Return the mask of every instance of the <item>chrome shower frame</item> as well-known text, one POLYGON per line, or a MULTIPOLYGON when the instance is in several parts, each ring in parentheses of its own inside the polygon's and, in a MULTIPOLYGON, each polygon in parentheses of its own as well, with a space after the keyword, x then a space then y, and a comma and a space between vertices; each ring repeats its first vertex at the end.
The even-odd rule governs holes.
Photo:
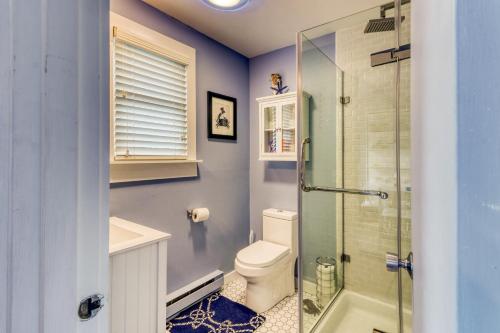
MULTIPOLYGON (((396 83, 395 102, 396 106, 395 115, 395 134, 396 150, 395 154, 396 170, 396 186, 397 214, 397 256, 401 261, 402 255, 402 218, 401 195, 401 142, 400 131, 401 133, 400 122, 400 100, 401 86, 400 82, 401 76, 401 64, 400 56, 396 53, 396 70, 395 77, 396 83)), ((398 268, 398 318, 398 331, 402 333, 404 329, 403 307, 402 270, 398 268)), ((395 46, 397 50, 401 47, 401 10, 402 5, 401 0, 394 0, 395 18, 395 46)))
MULTIPOLYGON (((303 315, 303 267, 302 262, 303 244, 301 235, 303 234, 302 222, 302 197, 299 191, 297 208, 298 216, 298 256, 297 263, 298 267, 297 271, 298 279, 298 301, 299 323, 299 333, 303 333, 303 324, 304 320, 303 315)), ((296 64, 297 96, 297 124, 303 124, 303 105, 302 82, 302 53, 303 49, 302 44, 302 32, 299 31, 296 36, 296 64)), ((301 138, 303 134, 301 125, 298 125, 296 131, 297 138, 301 138)), ((297 181, 300 185, 300 172, 297 167, 297 181)), ((302 160, 302 152, 298 151, 298 159, 302 160)), ((298 190, 300 191, 300 186, 298 190)))

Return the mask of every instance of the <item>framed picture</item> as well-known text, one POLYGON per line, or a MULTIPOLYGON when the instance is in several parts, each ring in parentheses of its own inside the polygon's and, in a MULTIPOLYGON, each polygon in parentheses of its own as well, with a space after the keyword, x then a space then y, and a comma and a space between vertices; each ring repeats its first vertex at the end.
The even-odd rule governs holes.
POLYGON ((235 140, 237 139, 237 102, 236 98, 223 95, 209 91, 207 95, 208 97, 208 138, 235 140))

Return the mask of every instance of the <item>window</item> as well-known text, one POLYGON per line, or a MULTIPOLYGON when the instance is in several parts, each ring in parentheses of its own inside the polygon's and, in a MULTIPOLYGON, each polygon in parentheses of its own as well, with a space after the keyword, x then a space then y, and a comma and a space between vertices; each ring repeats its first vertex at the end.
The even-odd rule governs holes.
POLYGON ((119 39, 115 37, 114 70, 114 131, 115 159, 124 158, 187 158, 187 70, 186 65, 172 60, 164 56, 119 39))
POLYGON ((179 163, 196 163, 196 147, 195 50, 155 31, 151 30, 125 18, 112 14, 111 19, 111 41, 110 48, 111 58, 110 103, 111 111, 110 146, 111 180, 119 178, 123 181, 179 177, 179 163), (168 164, 177 164, 175 175, 169 175, 168 164), (147 165, 157 171, 148 172, 147 165), (139 170, 144 171, 142 176, 135 174, 139 170), (165 175, 158 173, 159 169, 165 170, 165 175), (144 164, 139 169, 138 164, 144 164))

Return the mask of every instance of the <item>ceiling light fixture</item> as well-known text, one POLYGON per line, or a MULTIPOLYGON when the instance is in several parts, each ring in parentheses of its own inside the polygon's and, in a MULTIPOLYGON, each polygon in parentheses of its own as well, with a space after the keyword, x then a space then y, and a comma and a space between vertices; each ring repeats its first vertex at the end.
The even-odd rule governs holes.
POLYGON ((228 11, 235 11, 240 9, 244 7, 249 1, 250 0, 202 0, 204 3, 211 7, 219 10, 228 11))

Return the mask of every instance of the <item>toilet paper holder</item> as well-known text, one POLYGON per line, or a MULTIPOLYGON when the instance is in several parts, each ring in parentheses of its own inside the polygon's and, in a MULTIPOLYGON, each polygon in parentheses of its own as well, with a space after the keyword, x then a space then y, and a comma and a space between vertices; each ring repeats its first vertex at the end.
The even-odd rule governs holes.
POLYGON ((194 222, 200 222, 205 221, 208 219, 209 213, 208 208, 193 208, 187 210, 187 218, 194 222), (197 210, 206 210, 207 212, 207 213, 206 217, 202 218, 201 220, 197 220, 197 214, 196 216, 197 210))

